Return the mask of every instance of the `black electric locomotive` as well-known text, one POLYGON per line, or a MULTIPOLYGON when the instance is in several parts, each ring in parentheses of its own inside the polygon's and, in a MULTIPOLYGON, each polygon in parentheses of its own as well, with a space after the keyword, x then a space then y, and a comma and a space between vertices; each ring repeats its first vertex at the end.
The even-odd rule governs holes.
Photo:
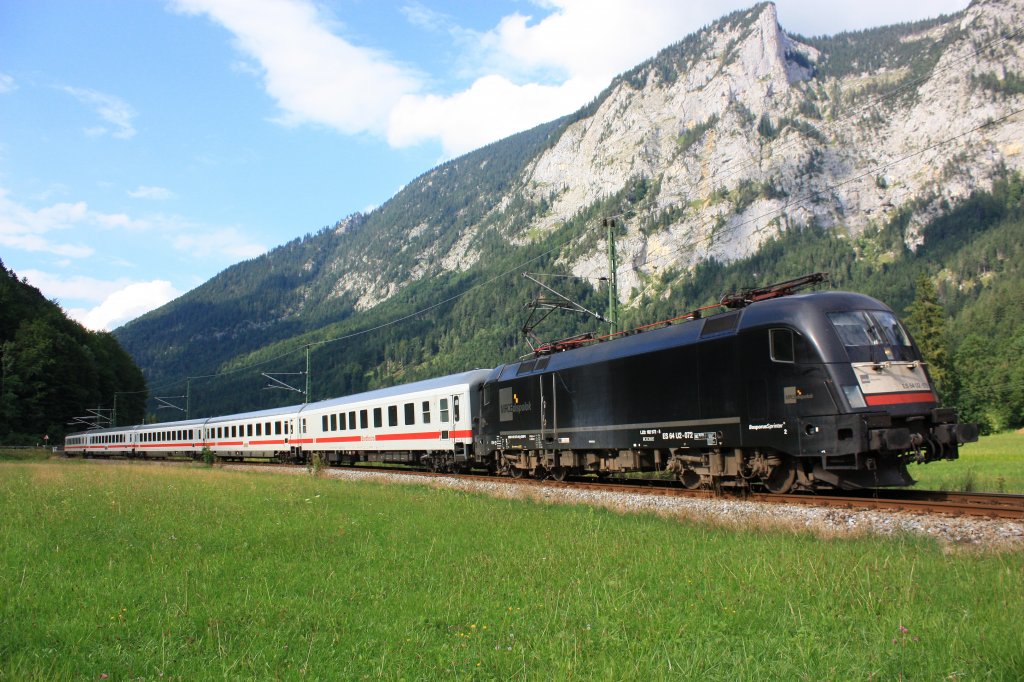
POLYGON ((481 387, 480 413, 475 442, 475 458, 511 475, 551 476, 560 480, 570 474, 672 470, 687 487, 760 484, 771 491, 911 485, 907 463, 958 458, 958 445, 978 439, 976 425, 958 423, 955 410, 939 408, 927 369, 916 346, 887 305, 865 295, 840 292, 774 296, 709 317, 695 319, 603 343, 538 356, 495 368, 481 387))
POLYGON ((826 280, 821 273, 723 298, 724 313, 663 325, 603 342, 558 350, 574 344, 555 344, 515 363, 320 402, 201 420, 121 427, 68 435, 65 451, 92 456, 199 456, 207 447, 218 459, 266 459, 307 462, 318 456, 332 464, 371 461, 416 463, 440 470, 484 469, 513 476, 555 477, 640 471, 670 471, 687 487, 758 486, 773 491, 912 485, 907 463, 958 458, 958 445, 978 439, 976 425, 958 423, 955 410, 939 407, 928 372, 917 348, 889 307, 864 294, 825 292, 792 295, 797 288, 826 280))

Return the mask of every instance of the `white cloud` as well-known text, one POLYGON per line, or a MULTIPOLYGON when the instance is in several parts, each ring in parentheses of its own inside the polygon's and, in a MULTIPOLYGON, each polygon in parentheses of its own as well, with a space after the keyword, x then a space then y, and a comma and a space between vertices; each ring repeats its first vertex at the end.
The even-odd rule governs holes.
POLYGON ((346 134, 365 132, 383 133, 388 113, 400 97, 419 88, 419 80, 408 69, 394 63, 377 51, 356 46, 332 33, 328 27, 333 22, 320 14, 312 3, 305 0, 264 0, 257 5, 251 0, 176 0, 172 5, 186 14, 205 14, 234 34, 237 47, 260 64, 266 90, 284 112, 280 122, 291 125, 309 123, 328 125, 346 134))
POLYGON ((51 232, 67 230, 87 220, 90 213, 85 202, 69 203, 60 203, 37 210, 30 209, 8 198, 8 191, 0 187, 0 245, 24 251, 49 253, 74 258, 81 258, 91 256, 94 250, 88 246, 54 240, 45 235, 51 232))
POLYGON ((99 305, 89 309, 79 308, 68 309, 68 314, 88 328, 96 330, 111 330, 178 297, 180 293, 167 280, 154 280, 150 281, 129 283, 107 294, 99 305))
POLYGON ((117 291, 124 288, 132 283, 128 278, 121 278, 114 280, 103 280, 87 276, 77 276, 65 277, 34 269, 28 269, 19 273, 48 297, 63 300, 73 300, 77 302, 90 302, 99 303, 117 291))
POLYGON ((833 35, 837 33, 912 21, 942 14, 952 14, 964 9, 968 4, 967 0, 917 0, 898 2, 887 0, 848 0, 828 3, 828 11, 823 11, 821 0, 775 0, 778 7, 779 21, 786 30, 807 36, 822 35, 833 35))
POLYGON ((592 90, 584 81, 574 80, 559 86, 535 84, 517 85, 502 76, 495 75, 478 78, 469 89, 448 97, 411 95, 402 99, 391 113, 388 142, 397 147, 409 146, 435 138, 440 139, 447 154, 453 156, 479 147, 495 140, 558 117, 576 108, 593 96, 592 90))
POLYGON ((144 186, 140 185, 136 190, 127 192, 130 197, 138 199, 146 199, 163 201, 176 198, 175 193, 168 189, 163 187, 153 186, 144 186))
POLYGON ((95 126, 85 129, 86 134, 92 136, 100 136, 110 133, 114 138, 129 139, 137 133, 132 123, 137 114, 129 104, 120 98, 115 96, 88 89, 65 86, 62 90, 78 99, 81 103, 92 108, 95 112, 108 126, 95 126))
MULTIPOLYGON (((463 51, 458 73, 470 82, 456 92, 428 92, 427 78, 379 51, 355 45, 336 34, 337 24, 308 0, 174 0, 174 7, 186 14, 205 14, 234 34, 238 50, 257 63, 267 92, 282 110, 281 123, 327 125, 345 134, 368 133, 384 137, 397 148, 440 139, 447 155, 456 155, 577 109, 599 93, 613 77, 732 10, 750 8, 752 0, 537 0, 519 5, 527 12, 533 8, 539 19, 518 11, 501 19, 492 30, 480 32, 459 28, 450 17, 414 2, 401 9, 409 23, 426 31, 449 33, 456 48, 463 51)), ((901 12, 883 15, 896 22, 962 9, 967 0, 937 0, 933 3, 882 3, 877 0, 846 0, 830 4, 830 19, 840 5, 845 22, 874 16, 869 8, 906 8, 901 12)), ((807 15, 821 15, 820 1, 778 0, 783 26, 791 18, 800 31, 807 32, 797 20, 807 15)), ((836 22, 828 32, 837 32, 849 27, 836 22)))
POLYGON ((205 257, 213 255, 225 255, 240 259, 248 259, 265 253, 268 248, 264 245, 250 241, 235 228, 225 228, 217 230, 179 234, 173 238, 172 243, 175 249, 189 254, 196 257, 205 257))
POLYGON ((0 94, 6 94, 12 92, 18 88, 13 78, 8 74, 0 72, 0 94))

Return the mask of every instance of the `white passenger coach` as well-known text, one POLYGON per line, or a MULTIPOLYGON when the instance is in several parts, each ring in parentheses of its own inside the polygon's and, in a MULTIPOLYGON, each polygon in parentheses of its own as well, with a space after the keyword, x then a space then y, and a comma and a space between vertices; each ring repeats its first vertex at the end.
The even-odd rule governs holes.
POLYGON ((322 455, 329 464, 352 464, 358 461, 395 462, 421 462, 437 470, 462 468, 472 464, 473 414, 477 413, 478 389, 491 370, 474 370, 463 373, 306 404, 210 418, 90 430, 66 436, 65 453, 87 456, 121 456, 151 458, 186 457, 197 458, 207 446, 220 461, 256 459, 308 462, 313 454, 322 455))

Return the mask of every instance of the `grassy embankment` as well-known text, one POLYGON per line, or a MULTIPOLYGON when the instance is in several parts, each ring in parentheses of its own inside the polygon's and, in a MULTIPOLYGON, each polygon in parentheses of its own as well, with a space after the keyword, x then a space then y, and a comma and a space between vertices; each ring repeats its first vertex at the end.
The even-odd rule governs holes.
POLYGON ((0 679, 258 678, 533 679, 1019 679, 1024 672, 1024 648, 1019 624, 1024 615, 1024 569, 1020 554, 949 553, 924 538, 821 540, 808 534, 757 529, 737 531, 645 515, 622 515, 602 509, 512 501, 416 486, 384 486, 305 477, 239 473, 191 466, 159 467, 57 460, 0 464, 0 679))

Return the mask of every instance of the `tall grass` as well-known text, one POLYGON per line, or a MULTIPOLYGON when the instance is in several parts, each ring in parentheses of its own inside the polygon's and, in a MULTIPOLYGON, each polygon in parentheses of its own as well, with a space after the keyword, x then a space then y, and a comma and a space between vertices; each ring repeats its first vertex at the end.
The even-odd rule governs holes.
POLYGON ((513 679, 1019 679, 1024 667, 1019 623, 1024 613, 1024 569, 1019 554, 944 553, 935 543, 916 538, 819 540, 809 535, 753 530, 740 532, 642 515, 620 515, 607 510, 494 499, 455 491, 182 467, 108 466, 59 462, 0 464, 0 679, 125 678, 513 679))

